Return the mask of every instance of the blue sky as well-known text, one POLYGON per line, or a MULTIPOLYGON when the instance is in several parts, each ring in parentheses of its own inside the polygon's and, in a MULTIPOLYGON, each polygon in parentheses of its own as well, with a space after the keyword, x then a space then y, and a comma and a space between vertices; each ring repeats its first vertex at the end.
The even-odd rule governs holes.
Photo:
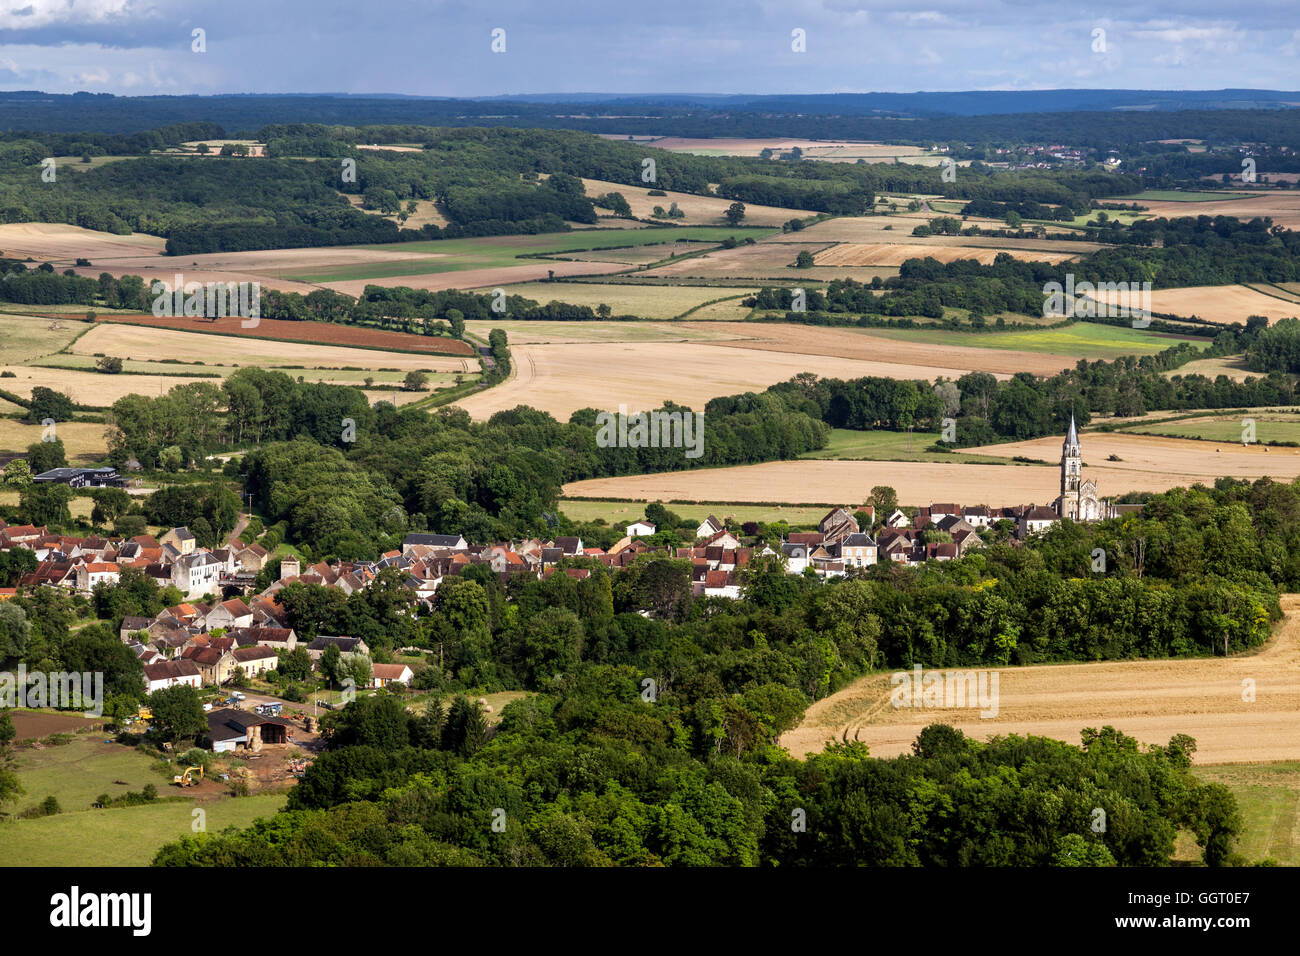
POLYGON ((922 0, 875 2, 848 0, 604 0, 600 2, 443 2, 439 0, 218 0, 0 0, 0 88, 131 94, 326 92, 464 96, 551 92, 799 93, 881 91, 1085 88, 1190 89, 1247 88, 1296 89, 1300 84, 1300 6, 1293 0, 1143 2, 1102 5, 1017 0, 922 0), (505 29, 505 53, 491 51, 492 29, 505 29), (206 33, 206 53, 192 52, 192 30, 206 33), (805 31, 805 52, 792 51, 793 30, 805 31), (1104 30, 1104 51, 1098 48, 1095 30, 1104 30))

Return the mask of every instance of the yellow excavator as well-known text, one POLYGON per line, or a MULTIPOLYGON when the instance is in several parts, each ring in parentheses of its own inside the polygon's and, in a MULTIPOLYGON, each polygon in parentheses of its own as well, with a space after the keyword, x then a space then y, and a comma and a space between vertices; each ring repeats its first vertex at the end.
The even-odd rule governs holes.
POLYGON ((204 769, 202 765, 189 767, 181 774, 173 777, 173 783, 185 787, 193 786, 202 781, 204 777, 204 769), (197 778, 193 775, 197 772, 197 778))

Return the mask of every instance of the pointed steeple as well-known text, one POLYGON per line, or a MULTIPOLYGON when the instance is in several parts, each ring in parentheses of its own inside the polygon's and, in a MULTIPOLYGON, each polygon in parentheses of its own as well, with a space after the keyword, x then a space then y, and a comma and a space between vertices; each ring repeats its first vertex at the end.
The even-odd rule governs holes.
POLYGON ((1072 412, 1069 430, 1065 442, 1066 446, 1074 447, 1079 445, 1075 419, 1072 412))

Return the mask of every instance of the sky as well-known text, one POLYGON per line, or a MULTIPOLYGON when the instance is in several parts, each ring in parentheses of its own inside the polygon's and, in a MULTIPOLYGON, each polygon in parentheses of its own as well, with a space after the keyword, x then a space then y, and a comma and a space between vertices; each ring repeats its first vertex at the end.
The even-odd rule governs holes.
POLYGON ((1023 0, 784 0, 506 0, 8 0, 0 0, 0 89, 107 92, 121 95, 247 93, 395 93, 455 97, 542 93, 745 93, 750 94, 1086 88, 1121 89, 1300 88, 1300 4, 1293 0, 1134 2, 1101 5, 1023 0))

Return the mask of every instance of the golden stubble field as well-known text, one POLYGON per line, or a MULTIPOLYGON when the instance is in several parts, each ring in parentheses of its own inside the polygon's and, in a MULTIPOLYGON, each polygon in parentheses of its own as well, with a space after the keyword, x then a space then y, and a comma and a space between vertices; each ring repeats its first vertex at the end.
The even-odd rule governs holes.
POLYGON ((92 259, 105 258, 162 256, 166 241, 159 237, 137 233, 121 236, 63 224, 41 223, 10 223, 0 225, 0 252, 11 258, 31 258, 41 261, 59 262, 66 260, 70 267, 77 257, 92 259))
MULTIPOLYGON (((873 334, 872 330, 865 330, 781 323, 732 322, 710 321, 706 325, 682 321, 677 325, 694 330, 707 330, 737 338, 729 344, 742 348, 820 356, 833 356, 912 367, 919 360, 942 367, 990 372, 1001 378, 1007 378, 1024 370, 1037 375, 1051 375, 1075 365, 1079 359, 1073 356, 1038 352, 955 345, 924 344, 873 334)), ((810 363, 809 369, 824 377, 834 377, 821 370, 820 363, 810 363)))
POLYGON ((1289 190, 1261 190, 1258 194, 1236 199, 1219 199, 1201 202, 1157 200, 1140 200, 1140 205, 1147 207, 1149 215, 1159 218, 1175 218, 1206 215, 1211 216, 1225 215, 1247 221, 1256 217, 1271 217, 1274 223, 1293 229, 1300 228, 1300 192, 1289 190))
MULTIPOLYGON (((1050 504, 1059 493, 1060 436, 963 450, 967 452, 1007 458, 1022 456, 1054 463, 1049 465, 995 465, 929 462, 805 460, 769 462, 756 465, 577 481, 564 486, 565 496, 640 500, 820 502, 854 502, 864 500, 873 485, 894 486, 903 505, 919 506, 942 500, 1001 507, 1024 504, 1050 504)), ((1101 496, 1111 497, 1132 491, 1158 492, 1199 483, 1211 485, 1216 477, 1293 479, 1300 474, 1300 449, 1262 447, 1140 435, 1090 433, 1083 436, 1084 477, 1098 482, 1101 496), (1122 458, 1118 463, 1105 460, 1110 453, 1122 458)), ((933 436, 917 436, 918 450, 933 436)))
POLYGON ((1009 734, 1047 736, 1078 745, 1082 728, 1110 726, 1147 744, 1166 744, 1174 734, 1187 733, 1197 740, 1196 764, 1241 763, 1300 759, 1300 595, 1285 595, 1281 601, 1286 617, 1270 642, 1255 654, 1213 659, 1128 661, 998 668, 997 715, 981 719, 978 710, 950 708, 895 708, 890 700, 891 678, 887 673, 868 676, 810 707, 800 725, 783 735, 780 742, 797 758, 822 749, 826 742, 848 738, 866 743, 874 757, 889 757, 907 753, 919 732, 930 723, 949 723, 976 740, 1009 734), (1254 681, 1254 701, 1243 700, 1243 681, 1254 681))
MULTIPOLYGON (((71 351, 84 355, 100 354, 146 361, 174 360, 209 364, 319 368, 348 368, 416 370, 439 372, 470 372, 470 359, 451 356, 428 355, 299 343, 180 331, 106 322, 95 327, 77 340, 71 351)), ((117 377, 95 373, 100 381, 117 377)))
POLYGON ((621 403, 633 411, 659 407, 666 399, 701 410, 710 398, 763 389, 807 370, 831 377, 852 378, 873 375, 931 380, 939 376, 958 377, 970 369, 854 359, 825 355, 811 363, 806 355, 739 348, 733 346, 692 342, 627 342, 519 345, 511 348, 514 366, 508 381, 457 403, 475 418, 486 418, 496 412, 523 404, 548 412, 565 421, 574 410, 589 407, 616 410, 621 403))
POLYGON ((897 244, 892 242, 870 243, 857 243, 841 242, 816 254, 814 260, 818 266, 865 266, 872 265, 901 266, 904 261, 913 258, 933 258, 942 263, 973 259, 984 265, 991 265, 997 256, 1004 251, 1018 259, 1029 261, 1044 261, 1054 264, 1074 258, 1070 253, 1016 249, 1005 249, 929 244, 897 244))

